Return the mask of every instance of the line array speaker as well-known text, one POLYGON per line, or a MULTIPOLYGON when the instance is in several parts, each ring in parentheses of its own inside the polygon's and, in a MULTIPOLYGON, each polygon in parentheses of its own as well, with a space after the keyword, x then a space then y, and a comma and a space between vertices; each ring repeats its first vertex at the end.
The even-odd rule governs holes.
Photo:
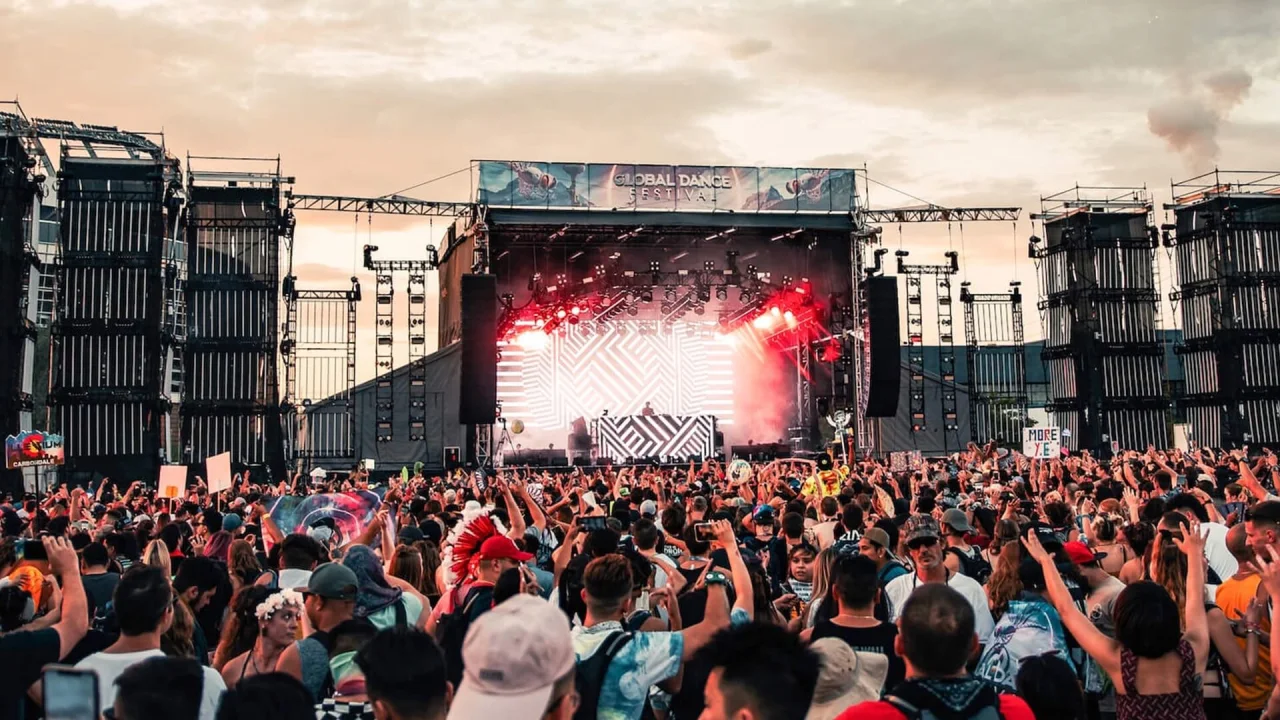
POLYGON ((874 277, 867 279, 867 308, 869 320, 870 346, 870 383, 866 413, 866 417, 892 417, 896 415, 899 399, 901 372, 898 297, 897 277, 874 277))
POLYGON ((466 274, 461 279, 461 372, 459 402, 459 423, 470 425, 490 425, 495 421, 497 406, 496 376, 497 372, 497 334, 498 304, 496 275, 488 274, 466 274))

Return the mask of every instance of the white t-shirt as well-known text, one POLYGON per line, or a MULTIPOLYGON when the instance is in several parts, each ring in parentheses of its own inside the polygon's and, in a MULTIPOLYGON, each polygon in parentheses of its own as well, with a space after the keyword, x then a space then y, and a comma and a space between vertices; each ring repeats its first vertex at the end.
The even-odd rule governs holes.
MULTIPOLYGON (((153 657, 163 657, 164 653, 158 649, 128 653, 110 653, 100 652, 89 656, 77 663, 76 668, 94 670, 98 676, 100 709, 113 708, 117 691, 116 680, 127 668, 153 657)), ((200 720, 215 720, 220 698, 226 687, 221 675, 210 667, 204 667, 203 695, 200 708, 200 720)))
POLYGON ((1220 523, 1206 522, 1201 524, 1202 532, 1206 540, 1205 547, 1205 552, 1209 564, 1223 582, 1238 573, 1238 562, 1227 548, 1226 537, 1228 530, 1227 526, 1220 523))
MULTIPOLYGON (((975 616, 975 632, 980 643, 986 644, 994 629, 994 621, 988 605, 988 599, 982 585, 975 580, 959 573, 952 573, 947 585, 963 595, 973 608, 975 616)), ((890 622, 896 622, 899 618, 902 609, 911 593, 918 587, 923 585, 916 573, 912 572, 898 577, 888 583, 885 588, 890 610, 890 622)))
POLYGON ((295 589, 306 588, 308 584, 313 571, 289 568, 279 571, 278 586, 283 589, 295 589))

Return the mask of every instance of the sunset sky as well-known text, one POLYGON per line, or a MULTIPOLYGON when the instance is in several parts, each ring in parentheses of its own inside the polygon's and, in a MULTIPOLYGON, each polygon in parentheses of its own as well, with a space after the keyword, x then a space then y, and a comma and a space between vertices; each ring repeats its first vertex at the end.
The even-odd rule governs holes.
MULTIPOLYGON (((866 0, 862 2, 537 0, 531 2, 391 0, 0 0, 0 97, 18 98, 28 115, 159 131, 174 154, 280 155, 299 192, 368 195, 387 194, 463 168, 474 158, 841 167, 866 165, 872 178, 940 205, 1038 205, 1040 197, 1079 184, 1148 185, 1160 204, 1169 200, 1169 183, 1212 168, 1280 170, 1280 6, 1275 0, 866 0)), ((303 286, 343 286, 371 226, 347 214, 301 214, 295 260, 303 286)), ((1024 250, 1031 222, 965 226, 963 263, 977 291, 1001 291, 1014 273, 1029 282, 1033 270, 1024 250)), ((372 237, 388 257, 409 257, 445 225, 375 216, 372 237)), ((885 228, 884 243, 896 250, 900 240, 918 262, 938 262, 949 241, 946 225, 885 228)), ((469 171, 409 192, 430 199, 468 199, 469 171)), ((872 184, 870 201, 875 206, 911 205, 916 201, 872 184)), ((952 227, 949 243, 961 250, 959 229, 952 227)))

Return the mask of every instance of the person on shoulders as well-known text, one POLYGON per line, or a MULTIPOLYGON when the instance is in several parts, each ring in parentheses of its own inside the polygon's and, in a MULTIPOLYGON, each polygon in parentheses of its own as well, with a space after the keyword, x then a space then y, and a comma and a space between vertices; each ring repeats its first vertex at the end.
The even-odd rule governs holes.
POLYGON ((941 582, 929 582, 914 590, 901 608, 895 648, 906 662, 906 680, 895 687, 881 700, 854 705, 838 716, 836 720, 895 720, 918 717, 927 712, 935 717, 958 718, 999 717, 1009 720, 1035 720, 1026 702, 1016 695, 998 692, 994 686, 968 674, 966 665, 979 648, 974 609, 968 598, 941 582))

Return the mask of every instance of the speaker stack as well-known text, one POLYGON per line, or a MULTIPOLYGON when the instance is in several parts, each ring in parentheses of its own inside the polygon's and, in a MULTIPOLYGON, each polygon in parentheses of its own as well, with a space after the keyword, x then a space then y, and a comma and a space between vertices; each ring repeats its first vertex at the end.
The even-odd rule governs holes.
POLYGON ((867 308, 869 320, 870 348, 869 396, 865 415, 869 417, 892 417, 896 415, 899 398, 901 373, 898 292, 897 277, 872 277, 867 279, 867 308))
POLYGON ((497 343, 498 301, 496 276, 489 274, 468 274, 461 277, 461 373, 459 403, 459 422, 468 425, 492 425, 497 414, 497 343))

